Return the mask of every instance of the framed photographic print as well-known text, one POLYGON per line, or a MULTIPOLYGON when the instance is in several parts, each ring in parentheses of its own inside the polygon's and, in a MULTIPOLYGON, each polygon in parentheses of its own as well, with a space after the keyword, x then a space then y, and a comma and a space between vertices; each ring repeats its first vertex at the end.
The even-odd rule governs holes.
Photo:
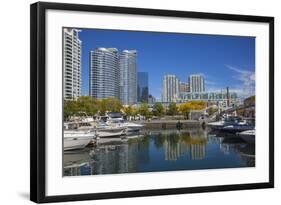
POLYGON ((38 203, 143 196, 267 188, 274 187, 274 17, 238 15, 102 6, 40 2, 31 5, 31 179, 31 200, 38 203))

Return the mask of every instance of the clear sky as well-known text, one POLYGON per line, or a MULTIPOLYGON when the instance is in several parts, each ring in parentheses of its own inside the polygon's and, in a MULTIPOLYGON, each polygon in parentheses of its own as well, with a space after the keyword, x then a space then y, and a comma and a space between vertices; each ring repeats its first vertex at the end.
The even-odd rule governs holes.
POLYGON ((158 99, 161 97, 162 78, 166 74, 174 74, 182 81, 187 81, 189 74, 203 74, 206 82, 206 89, 209 91, 219 91, 229 85, 231 91, 235 91, 242 95, 254 94, 255 80, 255 37, 249 37, 230 36, 212 35, 188 34, 149 32, 121 31, 89 29, 82 29, 78 36, 82 41, 82 95, 88 95, 89 83, 89 52, 99 47, 113 47, 119 50, 131 50, 136 49, 138 53, 137 62, 138 71, 146 71, 149 75, 149 93, 158 99))

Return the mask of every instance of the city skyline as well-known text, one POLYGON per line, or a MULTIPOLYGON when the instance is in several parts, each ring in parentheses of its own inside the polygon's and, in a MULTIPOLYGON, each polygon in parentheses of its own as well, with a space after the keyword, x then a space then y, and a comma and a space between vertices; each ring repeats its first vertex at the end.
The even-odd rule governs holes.
POLYGON ((113 47, 119 50, 138 50, 138 72, 149 72, 149 94, 152 94, 157 100, 161 99, 162 79, 164 75, 173 74, 177 76, 180 81, 186 82, 189 75, 194 74, 203 74, 206 81, 206 91, 218 91, 228 86, 231 90, 243 95, 249 95, 254 94, 255 86, 255 37, 228 36, 214 35, 188 34, 127 31, 101 30, 92 29, 80 29, 80 38, 83 42, 82 51, 82 95, 88 95, 88 80, 89 59, 88 52, 99 47, 113 47), (245 86, 250 87, 245 90, 245 86))

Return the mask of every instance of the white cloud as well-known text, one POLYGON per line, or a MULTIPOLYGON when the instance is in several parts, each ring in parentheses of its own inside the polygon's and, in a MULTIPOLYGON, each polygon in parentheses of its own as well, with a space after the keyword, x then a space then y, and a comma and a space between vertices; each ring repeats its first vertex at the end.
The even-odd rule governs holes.
POLYGON ((246 70, 232 66, 228 65, 225 66, 236 73, 237 74, 231 77, 235 78, 235 79, 240 81, 243 83, 243 87, 237 89, 240 91, 240 95, 243 97, 247 97, 255 94, 255 72, 247 70, 246 70))

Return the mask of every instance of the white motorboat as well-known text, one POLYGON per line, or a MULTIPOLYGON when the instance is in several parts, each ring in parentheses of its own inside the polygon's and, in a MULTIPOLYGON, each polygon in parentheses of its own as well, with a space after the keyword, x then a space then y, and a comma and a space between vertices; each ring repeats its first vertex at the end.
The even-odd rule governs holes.
POLYGON ((139 124, 131 122, 125 121, 122 119, 111 119, 109 122, 109 124, 114 125, 112 126, 122 127, 126 128, 126 132, 128 133, 135 132, 139 132, 140 130, 144 125, 139 124))
POLYGON ((80 123, 65 123, 64 126, 64 150, 66 151, 68 150, 81 149, 85 148, 96 136, 96 132, 91 127, 80 129, 79 124, 80 123))
POLYGON ((118 137, 122 135, 126 134, 126 127, 122 127, 122 126, 115 127, 108 125, 104 123, 103 124, 99 124, 96 128, 95 130, 96 132, 96 136, 101 138, 106 137, 118 137))
POLYGON ((123 125, 127 127, 127 132, 139 132, 140 130, 144 125, 139 124, 130 122, 123 122, 123 125))
POLYGON ((220 120, 220 121, 211 122, 207 123, 207 125, 214 129, 219 129, 219 130, 227 126, 242 125, 240 126, 244 125, 247 125, 247 121, 245 120, 241 120, 240 118, 234 117, 228 117, 230 118, 220 120))
POLYGON ((248 130, 238 133, 238 136, 244 140, 245 141, 249 143, 255 143, 255 129, 251 129, 253 130, 248 130))
POLYGON ((64 133, 64 149, 65 151, 78 149, 82 149, 84 148, 90 143, 94 136, 92 132, 91 131, 65 130, 64 133))

